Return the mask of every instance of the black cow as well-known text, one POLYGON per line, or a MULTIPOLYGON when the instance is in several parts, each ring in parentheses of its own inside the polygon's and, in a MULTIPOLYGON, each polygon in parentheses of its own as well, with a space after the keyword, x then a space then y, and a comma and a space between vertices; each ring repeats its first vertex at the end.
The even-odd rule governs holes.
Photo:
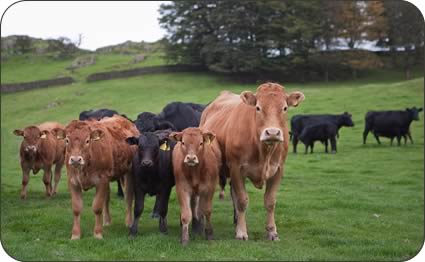
POLYGON ((132 164, 132 181, 134 189, 135 198, 134 215, 134 221, 129 230, 130 236, 136 236, 138 229, 138 222, 143 211, 144 207, 144 199, 146 194, 151 196, 156 195, 157 199, 156 203, 159 214, 159 230, 163 233, 167 233, 167 219, 168 205, 170 193, 172 188, 175 184, 171 160, 172 153, 175 143, 169 141, 168 137, 172 130, 158 130, 160 131, 142 133, 139 137, 129 137, 126 141, 131 145, 138 145, 137 153, 134 156, 132 164))
POLYGON ((130 120, 131 121, 125 114, 120 114, 116 111, 111 109, 101 109, 95 110, 91 109, 86 111, 81 112, 79 116, 79 120, 83 121, 85 120, 94 119, 99 121, 100 120, 105 117, 111 117, 115 114, 121 115, 122 116, 130 120))
POLYGON ((337 129, 336 136, 339 137, 339 130, 342 126, 353 127, 354 125, 352 119, 352 115, 347 112, 342 113, 344 114, 336 115, 327 114, 319 115, 296 115, 291 118, 291 134, 293 145, 293 152, 296 153, 297 151, 297 146, 299 139, 299 137, 305 127, 312 125, 318 124, 320 123, 329 122, 335 125, 337 129))
POLYGON ((310 147, 310 153, 313 153, 314 143, 315 141, 319 141, 325 144, 325 152, 328 153, 328 140, 330 140, 331 146, 331 153, 336 153, 337 150, 336 145, 337 126, 332 123, 328 122, 321 123, 310 125, 304 128, 302 132, 299 136, 299 140, 301 140, 305 145, 305 154, 307 154, 309 145, 310 147))
MULTIPOLYGON (((79 115, 79 120, 82 121, 93 119, 99 121, 105 117, 111 117, 116 114, 124 117, 131 121, 133 121, 124 114, 120 114, 116 111, 111 109, 107 109, 103 109, 94 110, 92 109, 86 111, 82 111, 79 115)), ((125 196, 124 195, 120 180, 117 180, 117 194, 118 196, 123 198, 125 196)))
POLYGON ((157 130, 161 130, 170 129, 174 131, 177 131, 173 124, 167 121, 158 119, 157 115, 153 113, 149 112, 143 112, 138 115, 136 120, 134 122, 137 128, 140 132, 153 132, 157 130))
POLYGON ((413 120, 418 121, 419 119, 419 114, 424 108, 418 108, 414 107, 412 108, 408 108, 404 111, 370 111, 366 113, 365 120, 365 128, 363 134, 363 144, 365 144, 368 133, 371 131, 374 135, 378 143, 381 144, 379 136, 387 137, 391 139, 391 146, 395 137, 397 138, 398 147, 400 145, 401 136, 403 137, 406 145, 406 136, 408 136, 413 145, 413 140, 411 136, 410 129, 410 125, 413 120))

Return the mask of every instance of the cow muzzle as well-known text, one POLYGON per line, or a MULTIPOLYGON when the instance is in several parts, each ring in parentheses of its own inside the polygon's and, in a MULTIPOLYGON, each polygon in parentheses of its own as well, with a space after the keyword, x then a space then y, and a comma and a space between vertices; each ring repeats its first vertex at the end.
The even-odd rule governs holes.
POLYGON ((35 146, 26 146, 25 151, 30 152, 35 152, 33 153, 37 152, 37 147, 35 146))
POLYGON ((260 141, 261 141, 267 144, 278 143, 283 142, 283 133, 281 129, 277 128, 267 128, 263 130, 260 136, 260 141))
POLYGON ((73 166, 73 167, 77 167, 82 166, 85 164, 84 159, 80 156, 70 156, 69 160, 69 164, 73 166))
POLYGON ((153 161, 149 160, 142 160, 141 165, 144 167, 149 167, 153 166, 153 161))
POLYGON ((184 163, 189 166, 195 166, 199 164, 199 161, 196 155, 192 154, 188 154, 184 159, 184 163))

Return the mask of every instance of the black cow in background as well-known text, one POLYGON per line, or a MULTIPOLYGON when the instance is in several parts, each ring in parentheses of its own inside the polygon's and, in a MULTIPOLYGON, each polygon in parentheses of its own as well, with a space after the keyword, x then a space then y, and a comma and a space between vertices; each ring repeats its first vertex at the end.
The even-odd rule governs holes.
POLYGON ((387 137, 391 139, 391 146, 395 137, 397 138, 398 147, 399 146, 402 135, 406 145, 406 136, 408 136, 413 145, 413 140, 411 136, 410 129, 410 125, 414 120, 417 121, 419 120, 419 112, 423 111, 423 108, 418 108, 414 107, 412 108, 407 108, 403 111, 370 111, 366 113, 365 120, 365 128, 363 134, 363 144, 365 144, 368 133, 371 131, 374 135, 378 144, 382 144, 380 143, 379 136, 387 137))
POLYGON ((163 109, 156 117, 160 122, 167 121, 171 123, 176 129, 176 131, 181 131, 189 127, 198 127, 199 125, 202 112, 205 107, 204 105, 197 104, 191 103, 177 102, 173 102, 166 105, 163 109))
MULTIPOLYGON (((111 117, 116 114, 124 117, 131 121, 133 121, 123 114, 119 114, 116 110, 108 109, 103 109, 94 110, 92 109, 86 111, 82 111, 79 115, 79 120, 82 121, 89 120, 91 119, 99 121, 105 117, 111 117)), ((122 198, 124 197, 123 189, 122 188, 121 181, 117 179, 117 195, 122 198)))
POLYGON ((79 120, 83 121, 85 120, 94 119, 98 121, 104 118, 105 117, 111 117, 115 114, 120 115, 130 120, 131 121, 125 114, 120 114, 116 111, 111 109, 100 109, 96 110, 90 109, 91 110, 83 111, 81 112, 79 116, 79 120))
POLYGON ((159 120, 156 114, 149 112, 143 112, 138 115, 136 120, 134 122, 137 128, 140 132, 153 132, 157 130, 161 130, 170 129, 174 131, 176 131, 176 129, 173 124, 167 121, 163 121, 159 120))
POLYGON ((129 230, 130 236, 136 236, 138 229, 138 222, 143 211, 145 195, 147 194, 151 196, 156 195, 156 199, 155 208, 159 214, 159 226, 160 232, 167 233, 167 220, 168 204, 171 190, 175 183, 171 161, 171 156, 175 143, 170 141, 168 137, 172 132, 169 128, 168 130, 161 130, 153 132, 144 132, 138 137, 130 137, 126 140, 129 145, 138 145, 137 153, 134 156, 132 164, 132 171, 131 182, 134 187, 135 198, 134 215, 134 221, 129 230))
POLYGON ((304 128, 308 126, 322 123, 327 122, 331 123, 335 125, 337 129, 336 136, 339 137, 339 129, 344 126, 351 127, 355 126, 352 120, 352 115, 347 112, 342 113, 344 114, 336 115, 327 114, 317 115, 296 115, 291 118, 291 134, 293 145, 293 152, 296 153, 297 151, 297 146, 299 139, 299 137, 304 129, 304 128))
POLYGON ((299 140, 305 144, 305 154, 309 153, 308 152, 308 147, 310 147, 310 153, 313 153, 314 143, 315 141, 319 141, 325 144, 325 152, 328 153, 328 140, 331 144, 331 153, 336 153, 337 149, 336 144, 337 126, 329 122, 320 123, 311 125, 304 128, 302 132, 299 136, 299 140))

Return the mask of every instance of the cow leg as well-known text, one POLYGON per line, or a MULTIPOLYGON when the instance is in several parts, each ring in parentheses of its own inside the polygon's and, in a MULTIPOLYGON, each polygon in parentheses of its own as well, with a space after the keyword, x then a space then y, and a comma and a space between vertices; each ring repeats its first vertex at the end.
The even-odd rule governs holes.
POLYGON ((326 139, 324 143, 325 145, 325 153, 328 153, 328 140, 326 139))
POLYGON ((155 202, 154 207, 152 211, 151 217, 154 218, 158 218, 160 217, 159 212, 159 206, 160 200, 160 196, 157 195, 155 198, 155 202))
POLYGON ((366 140, 369 132, 370 132, 371 128, 367 121, 366 120, 365 127, 363 134, 363 144, 366 144, 366 140))
POLYGON ((401 144, 401 135, 399 134, 397 134, 397 145, 400 146, 401 144))
POLYGON ((308 150, 309 144, 305 144, 305 154, 308 154, 308 150))
POLYGON ((23 175, 22 178, 22 187, 20 195, 21 200, 22 199, 26 199, 27 195, 27 186, 29 182, 30 176, 29 174, 30 170, 29 168, 23 165, 21 165, 23 175))
POLYGON ((244 181, 241 176, 240 172, 239 167, 230 167, 230 171, 232 183, 232 187, 234 191, 234 195, 236 199, 234 202, 236 207, 237 220, 236 231, 236 239, 241 240, 248 240, 247 228, 246 223, 245 213, 249 202, 248 195, 246 191, 244 181))
POLYGON ((390 144, 392 147, 393 143, 394 137, 391 137, 390 140, 390 144))
POLYGON ((200 202, 200 197, 196 195, 192 195, 191 202, 190 201, 192 213, 192 233, 197 234, 202 234, 203 228, 203 220, 202 213, 200 209, 199 200, 200 202))
POLYGON ((191 200, 190 193, 188 192, 184 192, 183 190, 176 188, 177 196, 179 202, 180 208, 181 230, 181 244, 183 245, 187 245, 189 241, 189 225, 192 219, 192 211, 190 205, 191 200))
POLYGON ((220 187, 221 191, 220 190, 219 198, 220 200, 224 200, 225 196, 225 188, 227 180, 226 176, 220 171, 219 180, 220 187))
POLYGON ((54 177, 54 188, 52 194, 52 195, 56 195, 57 193, 57 188, 60 181, 61 175, 61 171, 63 164, 63 162, 57 162, 55 166, 54 177))
POLYGON ((121 181, 119 180, 121 179, 117 180, 117 196, 121 198, 124 198, 124 194, 121 181))
POLYGON ((379 139, 379 136, 375 133, 373 133, 378 144, 382 144, 381 143, 379 139))
POLYGON ((201 212, 202 214, 205 218, 206 223, 205 224, 205 235, 207 240, 213 240, 213 229, 211 221, 212 207, 212 203, 213 199, 214 191, 212 191, 201 195, 200 204, 201 212))
POLYGON ((237 219, 236 204, 236 198, 232 185, 231 180, 229 184, 230 186, 230 190, 232 202, 233 208, 233 225, 235 225, 235 227, 237 223, 237 219))
POLYGON ((413 140, 411 135, 410 130, 408 130, 407 135, 410 140, 411 144, 413 144, 413 140))
POLYGON ((169 199, 172 187, 170 186, 164 186, 160 195, 159 207, 158 208, 160 218, 159 219, 159 228, 160 232, 166 234, 168 230, 167 220, 168 206, 169 199))
POLYGON ((331 153, 333 154, 337 152, 337 144, 336 139, 335 137, 331 137, 330 139, 331 147, 331 153))
POLYGON ((100 239, 104 238, 103 237, 103 232, 102 219, 103 207, 105 203, 106 199, 106 196, 109 191, 109 182, 107 181, 101 181, 96 187, 96 193, 94 199, 92 203, 92 208, 95 215, 95 222, 94 231, 93 233, 95 238, 100 239))
POLYGON ((51 166, 46 166, 44 169, 43 182, 45 186, 46 192, 46 196, 49 197, 52 195, 52 186, 51 188, 52 177, 51 166))
POLYGON ((298 137, 299 136, 294 133, 293 136, 293 153, 297 153, 297 151, 298 137))
POLYGON ((125 192, 126 206, 127 204, 126 211, 126 223, 127 227, 130 227, 131 226, 133 221, 131 212, 132 210, 135 187, 134 183, 134 179, 132 175, 133 174, 127 173, 124 178, 125 182, 124 184, 125 188, 125 192))
POLYGON ((107 186, 107 190, 104 203, 103 221, 103 226, 107 226, 111 224, 112 223, 111 218, 109 207, 110 199, 110 185, 108 182, 107 186))
POLYGON ((130 228, 129 231, 129 235, 133 237, 135 237, 137 235, 138 229, 138 225, 141 214, 142 215, 144 208, 145 192, 138 188, 135 188, 134 191, 135 197, 134 214, 134 218, 133 223, 130 228))
POLYGON ((81 188, 70 183, 69 178, 68 181, 68 186, 71 196, 72 205, 73 213, 73 223, 71 240, 73 240, 80 239, 81 235, 80 219, 80 215, 83 207, 82 193, 81 188))
POLYGON ((275 222, 274 213, 276 201, 276 193, 278 190, 283 173, 281 168, 279 168, 276 174, 272 177, 267 180, 266 185, 266 190, 264 196, 264 203, 267 213, 266 231, 268 239, 274 241, 279 239, 275 222))
POLYGON ((312 154, 313 153, 314 143, 313 141, 310 145, 310 153, 312 154))

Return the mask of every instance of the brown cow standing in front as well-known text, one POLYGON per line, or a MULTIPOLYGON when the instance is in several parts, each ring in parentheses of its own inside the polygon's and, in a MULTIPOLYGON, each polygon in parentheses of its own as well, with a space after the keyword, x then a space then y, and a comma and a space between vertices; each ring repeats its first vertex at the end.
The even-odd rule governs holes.
POLYGON ((187 128, 180 132, 173 132, 170 136, 171 139, 179 142, 174 149, 172 157, 177 196, 180 206, 182 231, 181 234, 181 244, 186 245, 189 241, 189 225, 192 220, 192 231, 196 233, 201 233, 203 226, 203 222, 204 216, 206 221, 205 231, 206 237, 210 241, 213 237, 213 230, 211 222, 212 202, 215 189, 219 179, 219 171, 221 167, 221 153, 218 144, 214 139, 215 135, 210 132, 204 132, 198 128, 187 128))
POLYGON ((46 189, 46 196, 49 197, 57 193, 57 188, 61 175, 61 170, 64 160, 64 153, 65 145, 63 141, 57 139, 50 132, 55 128, 64 128, 61 124, 54 122, 47 122, 36 126, 28 126, 22 130, 18 129, 13 132, 16 136, 23 136, 24 139, 21 144, 20 149, 20 162, 23 174, 22 183, 22 189, 20 195, 22 199, 25 199, 27 195, 27 186, 29 182, 30 174, 31 169, 35 175, 42 169, 44 170, 43 182, 44 182, 46 189), (54 180, 55 184, 52 191, 52 172, 51 168, 55 164, 55 176, 54 180))
POLYGON ((264 205, 267 211, 266 233, 269 240, 278 240, 278 235, 274 215, 276 195, 284 170, 284 163, 287 155, 289 138, 287 119, 287 112, 289 107, 295 107, 304 100, 304 95, 300 92, 287 93, 281 85, 274 83, 266 83, 259 86, 255 94, 249 91, 245 91, 238 95, 226 91, 221 93, 203 112, 201 119, 200 128, 209 130, 215 133, 223 155, 223 167, 221 171, 231 179, 231 193, 235 210, 236 228, 236 239, 247 240, 248 236, 245 215, 248 204, 248 197, 245 187, 245 179, 249 178, 256 188, 261 189, 265 183, 264 205))
MULTIPOLYGON (((132 122, 121 116, 116 115, 97 121, 79 121, 75 120, 68 124, 65 129, 55 129, 54 131, 59 139, 65 139, 66 147, 65 160, 67 168, 68 184, 71 195, 74 219, 71 239, 79 239, 81 236, 80 221, 80 215, 83 207, 82 196, 82 190, 86 191, 91 188, 96 187, 96 193, 92 205, 95 216, 94 237, 99 239, 103 238, 102 217, 103 212, 103 225, 109 225, 111 221, 109 210, 110 187, 109 186, 110 181, 116 180, 126 176, 127 179, 131 168, 131 162, 136 148, 131 146, 126 143, 126 138, 139 135, 138 131, 132 122)), ((126 221, 127 225, 131 225, 131 209, 133 197, 132 191, 129 190, 129 184, 127 180, 126 187, 127 208, 126 213, 126 221)))

